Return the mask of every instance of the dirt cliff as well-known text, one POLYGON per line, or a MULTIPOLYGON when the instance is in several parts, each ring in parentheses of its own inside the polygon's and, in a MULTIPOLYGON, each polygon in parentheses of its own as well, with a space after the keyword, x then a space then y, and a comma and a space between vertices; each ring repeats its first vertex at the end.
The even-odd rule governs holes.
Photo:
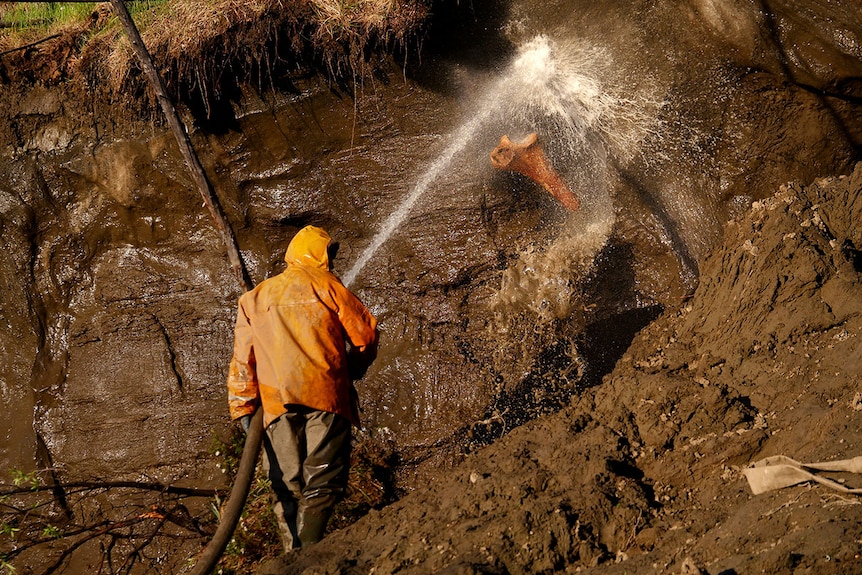
MULTIPOLYGON (((543 573, 580 571, 594 573, 862 573, 862 500, 813 483, 753 495, 740 469, 766 456, 782 454, 806 462, 851 458, 862 451, 862 358, 859 353, 862 307, 862 232, 855 224, 862 215, 862 167, 860 163, 851 175, 785 186, 727 225, 724 241, 702 264, 700 285, 692 297, 644 329, 610 375, 559 412, 528 423, 439 476, 433 484, 333 535, 316 546, 266 565, 259 573, 543 573)), ((847 484, 858 488, 862 483, 851 475, 847 484)))
MULTIPOLYGON (((381 354, 360 389, 366 438, 391 442, 399 464, 396 485, 413 495, 269 570, 325 572, 547 572, 595 568, 599 572, 805 572, 854 572, 859 535, 856 501, 823 490, 799 488, 753 497, 737 469, 755 459, 780 452, 807 461, 854 455, 858 418, 859 230, 859 170, 844 180, 813 180, 822 175, 852 173, 862 143, 861 16, 854 1, 650 2, 441 1, 421 58, 374 60, 364 84, 343 83, 288 62, 255 34, 226 33, 207 45, 245 50, 281 63, 253 86, 214 49, 222 97, 208 110, 167 65, 192 137, 236 232, 255 281, 280 271, 285 246, 297 229, 309 223, 326 227, 342 244, 335 271, 342 275, 421 182, 437 179, 353 286, 384 326, 381 354), (508 63, 541 38, 553 58, 532 61, 545 74, 539 103, 577 103, 615 136, 631 133, 629 120, 649 118, 648 130, 618 150, 592 130, 593 154, 565 153, 567 113, 551 122, 534 100, 484 93, 513 79, 508 63), (539 125, 557 145, 555 161, 577 185, 583 207, 573 217, 530 181, 495 172, 487 158, 502 135, 539 125), (488 119, 456 155, 461 129, 486 113, 488 119), (461 462, 462 455, 507 434, 501 441, 461 462), (729 215, 726 244, 716 248, 729 215), (428 170, 449 156, 445 170, 428 170)), ((62 481, 129 479, 225 488, 224 461, 211 440, 229 432, 224 386, 238 287, 179 155, 148 98, 124 85, 143 118, 90 84, 24 78, 21 62, 57 64, 56 51, 5 55, 0 77, 0 283, 4 288, 0 316, 0 405, 13 416, 0 420, 0 481, 12 481, 10 470, 50 472, 62 481)), ((0 563, 10 556, 24 573, 30 558, 8 555, 26 536, 64 535, 30 551, 34 565, 63 560, 64 546, 79 550, 64 572, 91 573, 143 556, 129 532, 85 545, 74 539, 76 522, 140 520, 134 536, 153 541, 160 520, 176 519, 122 493, 92 509, 73 506, 73 522, 57 511, 0 540, 0 563)), ((214 518, 208 498, 187 509, 204 528, 175 524, 168 540, 153 545, 145 570, 178 573, 206 542, 214 518)), ((264 535, 245 533, 260 547, 264 535)))

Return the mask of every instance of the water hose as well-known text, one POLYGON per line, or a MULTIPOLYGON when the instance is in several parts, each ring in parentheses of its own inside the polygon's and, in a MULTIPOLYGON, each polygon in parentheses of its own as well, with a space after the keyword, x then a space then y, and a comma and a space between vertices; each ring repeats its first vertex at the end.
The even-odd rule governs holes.
POLYGON ((238 523, 253 479, 263 434, 263 427, 262 422, 263 410, 258 408, 252 419, 247 432, 239 467, 228 499, 220 515, 220 521, 216 532, 200 556, 190 575, 206 575, 213 570, 231 539, 238 523))
MULTIPOLYGON (((235 236, 218 202, 217 198, 196 154, 184 125, 176 110, 163 82, 123 0, 111 0, 111 6, 124 27, 141 66, 154 91, 177 142, 182 155, 223 239, 229 260, 242 287, 247 291, 254 287, 242 261, 235 236)), ((220 521, 215 534, 203 551, 191 573, 195 575, 204 575, 212 571, 230 541, 241 516, 252 482, 262 442, 262 409, 258 409, 253 417, 247 433, 239 467, 227 503, 220 515, 220 521)))

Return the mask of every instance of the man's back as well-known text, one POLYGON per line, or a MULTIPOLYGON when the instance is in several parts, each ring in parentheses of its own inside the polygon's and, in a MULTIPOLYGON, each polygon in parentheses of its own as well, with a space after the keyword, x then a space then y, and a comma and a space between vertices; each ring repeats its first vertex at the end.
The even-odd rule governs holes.
MULTIPOLYGON (((234 394, 237 398, 248 397, 252 391, 243 379, 254 373, 265 413, 265 425, 283 413, 288 405, 300 405, 341 415, 358 426, 358 412, 348 368, 345 334, 352 346, 359 348, 375 345, 377 340, 376 320, 359 300, 328 270, 329 263, 326 251, 330 237, 317 228, 306 228, 295 237, 288 249, 285 259, 288 265, 284 272, 263 282, 240 298, 235 335, 234 355, 229 376, 229 388, 243 389, 242 393, 234 394)), ((232 404, 232 415, 238 416, 232 404)))

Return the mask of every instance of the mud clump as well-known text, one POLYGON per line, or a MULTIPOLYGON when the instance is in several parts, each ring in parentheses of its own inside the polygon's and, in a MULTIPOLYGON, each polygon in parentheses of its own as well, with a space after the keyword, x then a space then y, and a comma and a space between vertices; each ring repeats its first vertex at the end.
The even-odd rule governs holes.
POLYGON ((860 502, 818 486, 801 485, 753 497, 739 468, 765 456, 783 454, 805 461, 851 458, 862 450, 862 423, 858 387, 862 364, 858 351, 862 319, 862 236, 855 223, 862 215, 862 167, 860 163, 850 176, 820 180, 809 185, 788 184, 727 225, 724 241, 703 263, 701 283, 691 299, 666 313, 640 333, 605 382, 585 392, 565 409, 522 426, 439 477, 428 489, 411 495, 326 539, 325 543, 264 566, 259 573, 318 573, 402 572, 407 573, 545 573, 581 570, 594 573, 668 572, 735 573, 805 571, 823 573, 861 572, 857 541, 862 537, 860 502))

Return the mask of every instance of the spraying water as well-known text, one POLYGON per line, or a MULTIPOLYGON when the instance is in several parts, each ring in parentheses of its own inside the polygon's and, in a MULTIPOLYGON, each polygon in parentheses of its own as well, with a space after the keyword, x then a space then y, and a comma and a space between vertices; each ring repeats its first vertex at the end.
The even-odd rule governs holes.
POLYGON ((440 156, 421 177, 414 188, 391 215, 386 220, 370 244, 362 253, 358 259, 345 275, 343 281, 344 285, 349 286, 378 249, 384 244, 400 225, 407 216, 415 203, 427 190, 444 168, 450 164, 457 153, 461 151, 472 138, 489 114, 487 107, 484 112, 478 115, 460 129, 449 145, 440 156))
MULTIPOLYGON (((539 36, 522 47, 511 65, 475 104, 476 110, 469 121, 459 129, 446 149, 419 179, 415 186, 383 224, 375 236, 343 278, 344 284, 350 286, 376 252, 400 226, 420 198, 424 195, 441 173, 453 163, 456 157, 487 124, 500 127, 511 126, 514 130, 539 131, 549 136, 544 141, 545 146, 566 165, 577 166, 591 184, 586 194, 591 201, 593 213, 609 214, 612 210, 605 189, 602 167, 606 150, 610 149, 622 156, 637 148, 636 142, 648 132, 646 118, 631 101, 617 97, 603 90, 595 75, 604 65, 601 51, 597 49, 571 48, 562 49, 545 36, 539 36)), ((568 173, 569 177, 578 179, 579 174, 568 173)))

